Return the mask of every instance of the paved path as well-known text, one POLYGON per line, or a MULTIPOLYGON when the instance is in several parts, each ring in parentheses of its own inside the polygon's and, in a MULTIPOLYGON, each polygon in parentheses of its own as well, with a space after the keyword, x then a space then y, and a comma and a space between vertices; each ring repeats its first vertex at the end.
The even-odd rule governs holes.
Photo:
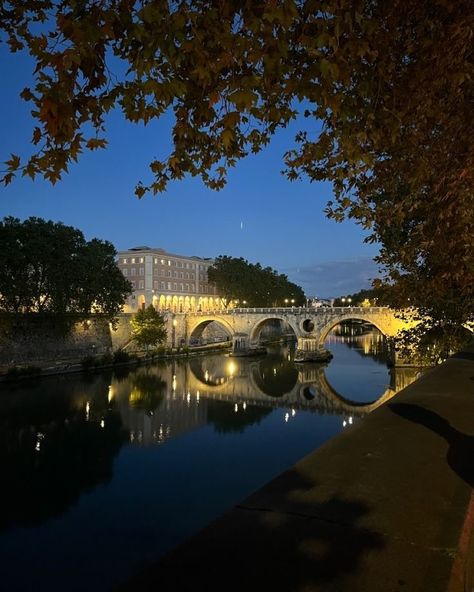
POLYGON ((472 490, 474 479, 474 348, 430 371, 383 406, 278 477, 156 564, 150 566, 125 586, 123 590, 233 592, 258 591, 391 592, 472 592, 474 588, 470 557, 474 552, 471 534, 474 517, 472 490))

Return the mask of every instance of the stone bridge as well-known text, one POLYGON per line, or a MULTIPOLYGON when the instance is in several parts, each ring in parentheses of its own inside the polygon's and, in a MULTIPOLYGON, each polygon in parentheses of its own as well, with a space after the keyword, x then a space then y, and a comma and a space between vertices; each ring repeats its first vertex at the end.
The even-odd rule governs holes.
MULTIPOLYGON (((340 307, 292 308, 256 308, 234 309, 208 313, 178 313, 168 316, 168 335, 172 336, 172 345, 189 345, 192 340, 199 338, 206 327, 213 322, 218 323, 226 332, 232 342, 234 352, 251 350, 258 346, 260 333, 266 322, 273 320, 285 321, 297 340, 297 359, 301 361, 318 359, 318 354, 324 350, 323 345, 328 333, 337 325, 343 321, 358 320, 371 323, 387 337, 394 337, 401 330, 409 327, 410 323, 403 321, 395 315, 394 311, 387 307, 340 307)), ((403 365, 401 361, 395 358, 396 365, 403 365)))

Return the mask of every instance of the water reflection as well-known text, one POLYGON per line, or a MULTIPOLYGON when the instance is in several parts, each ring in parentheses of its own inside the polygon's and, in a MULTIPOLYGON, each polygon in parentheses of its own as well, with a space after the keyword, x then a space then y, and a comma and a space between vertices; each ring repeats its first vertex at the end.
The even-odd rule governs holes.
POLYGON ((112 477, 113 460, 127 436, 119 412, 110 406, 107 396, 108 389, 106 377, 97 377, 91 384, 73 385, 73 393, 64 381, 52 381, 46 390, 39 386, 15 391, 9 395, 3 392, 0 401, 0 465, 2 469, 2 481, 0 511, 0 530, 16 525, 32 526, 54 516, 60 515, 78 500, 81 492, 91 490, 100 483, 108 482, 112 477))
POLYGON ((0 388, 0 460, 4 485, 0 491, 0 554, 3 559, 3 583, 7 589, 29 590, 39 581, 51 590, 63 590, 66 576, 69 590, 104 590, 119 582, 143 561, 155 559, 221 513, 367 413, 417 376, 412 370, 389 372, 381 358, 377 334, 369 347, 370 338, 365 333, 359 336, 331 335, 334 358, 328 366, 313 364, 294 365, 292 347, 275 347, 265 358, 230 358, 220 354, 103 374, 51 378, 0 388))

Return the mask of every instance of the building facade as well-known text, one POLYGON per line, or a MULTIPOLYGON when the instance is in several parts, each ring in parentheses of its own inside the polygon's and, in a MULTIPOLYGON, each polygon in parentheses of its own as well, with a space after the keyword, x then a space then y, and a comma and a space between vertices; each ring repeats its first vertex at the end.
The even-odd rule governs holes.
POLYGON ((223 302, 216 292, 216 288, 208 282, 207 271, 214 261, 208 258, 201 258, 194 256, 186 256, 169 253, 163 249, 141 246, 118 252, 118 266, 126 279, 130 281, 133 287, 133 291, 124 308, 124 312, 134 312, 140 308, 146 307, 152 304, 157 310, 177 312, 195 311, 209 311, 218 310, 223 307, 223 302))

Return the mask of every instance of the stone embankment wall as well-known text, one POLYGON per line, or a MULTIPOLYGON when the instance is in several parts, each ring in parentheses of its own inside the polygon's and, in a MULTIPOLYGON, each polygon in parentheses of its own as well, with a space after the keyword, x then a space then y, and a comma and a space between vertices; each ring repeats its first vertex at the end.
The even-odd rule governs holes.
POLYGON ((70 329, 66 330, 67 324, 57 321, 50 317, 34 316, 28 316, 14 317, 10 315, 0 316, 0 365, 9 365, 33 364, 52 361, 79 359, 89 355, 100 355, 112 351, 113 345, 109 324, 106 320, 98 318, 85 322, 68 322, 70 329))

